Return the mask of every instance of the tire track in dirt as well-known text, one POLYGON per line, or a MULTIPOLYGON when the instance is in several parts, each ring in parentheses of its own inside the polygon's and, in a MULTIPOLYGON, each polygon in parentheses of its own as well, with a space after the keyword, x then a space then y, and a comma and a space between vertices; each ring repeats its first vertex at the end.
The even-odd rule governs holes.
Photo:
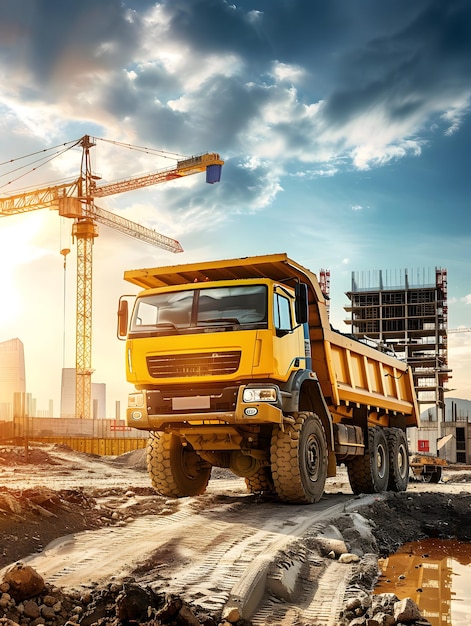
MULTIPOLYGON (((124 526, 104 528, 68 536, 53 542, 43 551, 24 560, 50 582, 65 589, 78 589, 112 581, 118 582, 131 575, 141 584, 149 585, 156 590, 175 593, 211 612, 223 611, 226 605, 236 605, 243 611, 252 603, 249 610, 253 611, 264 592, 268 568, 282 551, 324 520, 340 515, 351 497, 346 495, 328 495, 314 506, 288 506, 275 503, 255 503, 253 496, 237 497, 214 496, 208 494, 198 498, 178 500, 178 511, 167 515, 153 515, 135 519, 124 526), (254 581, 261 586, 257 591, 254 581)), ((326 598, 330 582, 323 593, 326 598)))

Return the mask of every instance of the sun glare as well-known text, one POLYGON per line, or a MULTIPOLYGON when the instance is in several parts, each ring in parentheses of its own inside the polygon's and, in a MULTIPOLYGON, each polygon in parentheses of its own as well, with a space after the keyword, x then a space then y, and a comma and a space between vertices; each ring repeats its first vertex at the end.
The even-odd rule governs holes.
POLYGON ((17 218, 3 219, 0 223, 0 291, 2 295, 2 306, 0 306, 0 324, 4 325, 16 319, 20 311, 21 303, 21 287, 15 274, 18 267, 39 257, 43 252, 32 243, 33 238, 40 229, 42 220, 40 214, 24 219, 18 220, 17 218))

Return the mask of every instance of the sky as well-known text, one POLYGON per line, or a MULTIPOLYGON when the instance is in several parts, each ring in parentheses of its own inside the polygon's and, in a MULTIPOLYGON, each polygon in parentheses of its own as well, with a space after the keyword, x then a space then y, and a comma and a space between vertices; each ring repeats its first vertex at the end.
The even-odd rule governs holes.
MULTIPOLYGON (((124 406, 131 387, 125 381, 124 344, 116 338, 116 310, 120 294, 136 294, 136 288, 122 280, 127 269, 283 252, 316 273, 322 268, 331 270, 331 323, 340 330, 349 331, 345 323, 352 271, 390 270, 433 271, 437 266, 448 270, 449 328, 471 328, 471 243, 469 147, 471 143, 471 4, 466 0, 397 0, 388 3, 375 0, 166 0, 159 2, 148 0, 2 0, 0 10, 0 197, 78 177, 82 150, 68 147, 86 134, 98 139, 91 151, 94 170, 104 183, 173 166, 167 156, 217 152, 225 162, 220 183, 208 186, 202 174, 100 199, 97 205, 178 240, 185 251, 176 255, 101 226, 93 249, 93 381, 107 384, 107 417, 114 417, 116 399, 124 406), (136 151, 122 144, 150 148, 136 151)), ((58 415, 61 368, 75 366, 75 293, 76 247, 71 237, 72 221, 51 210, 39 210, 0 219, 0 341, 18 337, 25 344, 26 384, 41 411, 52 398, 58 415), (69 248, 65 263, 60 251, 69 248)), ((471 400, 471 332, 450 333, 448 354, 453 396, 471 400)))

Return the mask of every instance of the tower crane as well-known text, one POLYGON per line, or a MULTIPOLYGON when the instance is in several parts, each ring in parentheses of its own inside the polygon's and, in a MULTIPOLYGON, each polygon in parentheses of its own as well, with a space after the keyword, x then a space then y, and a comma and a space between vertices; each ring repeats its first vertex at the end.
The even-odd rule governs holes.
POLYGON ((91 418, 92 330, 92 293, 93 243, 98 234, 98 224, 103 224, 132 237, 174 253, 183 252, 179 242, 148 228, 99 207, 95 203, 95 198, 100 198, 149 186, 206 171, 206 182, 211 183, 219 182, 223 162, 217 153, 205 153, 176 161, 176 166, 163 169, 146 175, 129 178, 102 185, 97 184, 98 177, 92 173, 90 149, 97 144, 91 136, 85 135, 73 145, 82 147, 81 169, 79 177, 72 182, 31 190, 13 195, 0 197, 0 217, 23 213, 45 208, 56 209, 61 216, 73 219, 72 235, 77 245, 76 326, 76 417, 91 418))

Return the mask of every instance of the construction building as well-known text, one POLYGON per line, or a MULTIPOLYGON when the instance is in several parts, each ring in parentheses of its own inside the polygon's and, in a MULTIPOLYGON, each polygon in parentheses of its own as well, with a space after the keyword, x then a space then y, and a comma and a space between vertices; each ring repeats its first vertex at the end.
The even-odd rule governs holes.
POLYGON ((352 289, 347 294, 351 304, 344 309, 350 313, 350 319, 344 321, 351 326, 351 333, 355 338, 372 342, 382 349, 389 350, 409 364, 412 370, 419 406, 422 414, 421 423, 415 444, 418 451, 437 453, 436 443, 442 432, 441 426, 445 419, 444 404, 445 386, 449 378, 447 343, 448 310, 447 305, 447 269, 435 268, 435 270, 380 270, 352 272, 352 289), (426 406, 431 407, 428 411, 422 411, 426 406))

